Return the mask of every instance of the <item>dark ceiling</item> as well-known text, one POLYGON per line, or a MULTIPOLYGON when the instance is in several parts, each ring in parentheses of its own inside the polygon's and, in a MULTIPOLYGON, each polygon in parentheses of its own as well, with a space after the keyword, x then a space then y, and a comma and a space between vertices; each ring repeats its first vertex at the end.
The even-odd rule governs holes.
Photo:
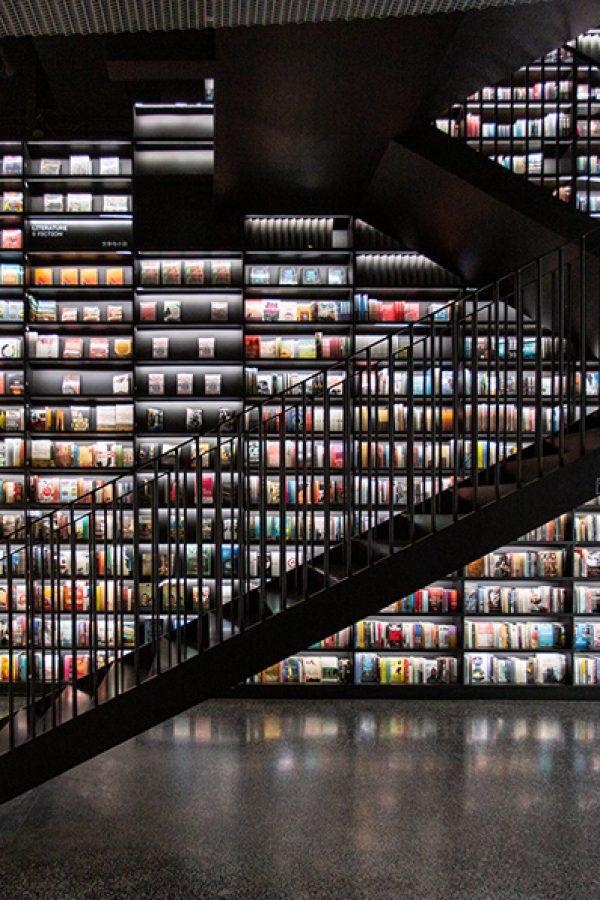
POLYGON ((0 9, 0 36, 33 36, 158 31, 267 25, 279 25, 360 19, 397 17, 451 12, 545 2, 549 0, 51 0, 4 0, 0 9))

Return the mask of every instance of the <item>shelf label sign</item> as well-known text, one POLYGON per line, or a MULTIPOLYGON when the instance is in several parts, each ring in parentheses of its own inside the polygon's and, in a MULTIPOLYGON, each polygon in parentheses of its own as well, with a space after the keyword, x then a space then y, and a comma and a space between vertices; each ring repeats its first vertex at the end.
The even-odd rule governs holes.
POLYGON ((38 219, 32 218, 27 221, 27 245, 29 250, 112 252, 131 249, 132 224, 130 219, 117 219, 111 220, 103 219, 80 221, 65 219, 38 219))

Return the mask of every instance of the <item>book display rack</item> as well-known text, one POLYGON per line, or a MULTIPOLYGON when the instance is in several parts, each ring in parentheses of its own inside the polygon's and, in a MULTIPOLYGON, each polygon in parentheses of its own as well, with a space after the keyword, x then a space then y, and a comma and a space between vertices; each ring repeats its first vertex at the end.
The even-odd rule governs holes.
POLYGON ((507 168, 552 191, 555 196, 592 216, 600 216, 600 70, 593 52, 598 43, 598 33, 595 29, 513 73, 498 84, 485 87, 462 103, 456 104, 435 122, 437 127, 507 168))
POLYGON ((560 685, 584 686, 600 684, 600 498, 593 498, 590 503, 553 520, 495 552, 477 560, 458 573, 400 600, 369 618, 258 674, 251 682, 259 692, 272 685, 276 691, 305 686, 355 685, 359 689, 443 686, 451 696, 454 688, 483 686, 551 688, 560 685))

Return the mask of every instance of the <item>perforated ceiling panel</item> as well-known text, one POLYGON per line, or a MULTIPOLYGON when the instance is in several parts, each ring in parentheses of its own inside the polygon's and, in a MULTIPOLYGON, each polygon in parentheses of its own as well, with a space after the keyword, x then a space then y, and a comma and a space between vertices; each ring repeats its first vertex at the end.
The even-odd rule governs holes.
POLYGON ((393 17, 460 11, 545 2, 550 0, 3 0, 0 4, 0 36, 34 36, 132 32, 282 24, 317 23, 326 21, 393 17))

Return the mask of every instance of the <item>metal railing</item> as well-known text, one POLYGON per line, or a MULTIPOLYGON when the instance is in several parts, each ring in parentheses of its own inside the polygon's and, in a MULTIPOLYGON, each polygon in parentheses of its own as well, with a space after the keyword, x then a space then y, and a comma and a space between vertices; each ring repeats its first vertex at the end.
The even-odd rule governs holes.
POLYGON ((598 303, 600 294, 599 233, 595 231, 581 241, 558 250, 420 320, 374 338, 359 334, 354 354, 319 370, 286 391, 270 396, 205 435, 197 435, 66 506, 30 518, 26 527, 3 539, 0 554, 1 689, 6 693, 5 750, 27 740, 260 623, 414 542, 564 464, 575 429, 578 453, 585 453, 600 405, 598 303))

